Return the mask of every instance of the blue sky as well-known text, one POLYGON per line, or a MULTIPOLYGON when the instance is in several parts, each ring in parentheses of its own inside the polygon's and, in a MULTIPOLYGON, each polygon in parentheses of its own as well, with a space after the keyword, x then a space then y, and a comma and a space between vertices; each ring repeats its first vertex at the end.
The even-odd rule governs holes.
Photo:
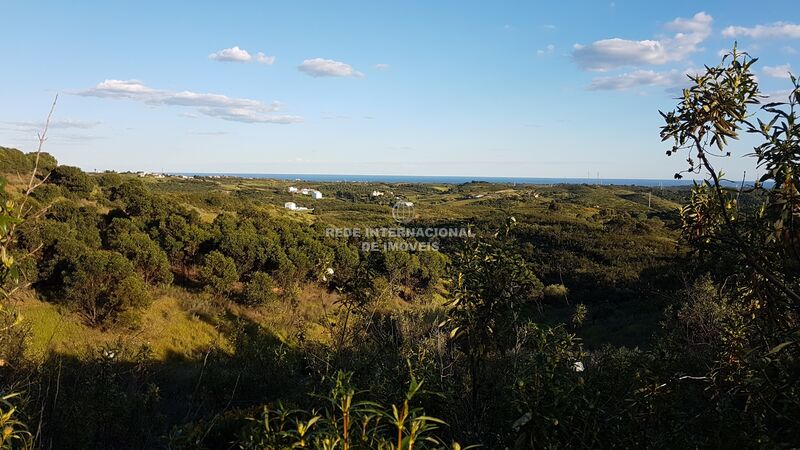
MULTIPOLYGON (((18 2, 3 2, 0 35, 0 144, 31 151, 36 145, 35 128, 40 125, 56 92, 60 95, 47 149, 67 164, 93 169, 168 171, 578 177, 600 173, 601 178, 668 178, 683 166, 681 158, 667 158, 658 137, 659 109, 669 109, 685 72, 719 61, 718 53, 738 40, 740 47, 760 57, 756 71, 765 93, 789 89, 783 73, 800 69, 800 13, 793 1, 748 2, 738 1, 702 2, 567 1, 539 4, 527 1, 283 2, 18 2)), ((736 156, 725 163, 729 174, 740 173, 752 164, 736 156)), ((744 140, 733 153, 744 155, 752 142, 744 140)))

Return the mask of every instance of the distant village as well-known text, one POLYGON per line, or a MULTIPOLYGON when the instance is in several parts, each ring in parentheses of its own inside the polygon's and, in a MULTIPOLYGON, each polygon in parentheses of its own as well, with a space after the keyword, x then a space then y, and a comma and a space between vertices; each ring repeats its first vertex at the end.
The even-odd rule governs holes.
MULTIPOLYGON (((254 177, 241 176, 211 175, 191 175, 174 174, 142 171, 134 172, 138 177, 143 178, 149 177, 161 179, 166 178, 189 179, 201 179, 205 178, 214 179, 231 178, 250 179, 248 180, 257 179, 254 177)), ((131 172, 120 172, 123 173, 133 173, 131 172)))
MULTIPOLYGON (((139 171, 134 174, 141 178, 152 178, 163 179, 168 178, 188 180, 193 179, 201 179, 205 178, 212 179, 233 178, 256 179, 252 177, 216 175, 188 175, 141 171, 139 171)), ((295 186, 290 186, 287 193, 298 195, 308 196, 313 200, 319 200, 323 198, 323 193, 319 190, 308 188, 299 188, 295 186)), ((294 201, 289 201, 284 203, 284 208, 291 211, 312 211, 315 209, 304 206, 300 206, 294 201)), ((392 198, 395 194, 390 191, 385 191, 373 190, 370 195, 374 199, 385 198, 392 198)), ((412 207, 414 203, 403 201, 404 206, 412 207)), ((470 198, 480 198, 484 196, 482 194, 473 196, 470 198)), ((129 174, 134 172, 125 172, 129 174)), ((300 181, 299 179, 294 181, 300 181)))
MULTIPOLYGON (((288 189, 288 193, 310 196, 314 200, 322 199, 323 195, 320 191, 312 189, 304 188, 300 189, 291 185, 288 189)), ((313 208, 310 208, 299 206, 294 202, 287 202, 283 205, 286 209, 294 211, 313 211, 313 208)))

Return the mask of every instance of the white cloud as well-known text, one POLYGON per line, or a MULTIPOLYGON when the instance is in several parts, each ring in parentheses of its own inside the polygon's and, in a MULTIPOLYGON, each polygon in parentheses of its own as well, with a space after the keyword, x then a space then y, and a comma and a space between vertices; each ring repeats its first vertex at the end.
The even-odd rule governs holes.
POLYGON ((48 136, 48 140, 52 138, 57 141, 64 143, 77 143, 107 139, 107 137, 103 136, 92 135, 74 134, 61 134, 57 135, 48 136))
POLYGON ((236 62, 247 63, 255 61, 256 62, 269 65, 273 64, 275 60, 275 56, 266 56, 263 52, 259 52, 254 56, 247 51, 236 46, 225 49, 209 54, 209 59, 221 62, 236 62))
POLYGON ((215 108, 205 107, 198 110, 207 116, 219 118, 225 120, 248 123, 261 123, 284 124, 290 124, 299 123, 303 121, 300 117, 288 115, 262 114, 261 112, 246 108, 215 108))
POLYGON ((666 87, 671 92, 676 87, 689 82, 688 75, 694 75, 701 72, 701 69, 688 68, 683 71, 673 70, 662 72, 650 70, 637 70, 625 73, 615 76, 594 78, 587 89, 592 90, 606 90, 621 91, 636 88, 658 86, 666 87))
POLYGON ((744 36, 756 39, 767 38, 800 38, 800 24, 784 22, 775 22, 775 23, 763 25, 757 25, 753 27, 733 26, 726 27, 722 32, 722 36, 728 38, 732 38, 744 36))
POLYGON ((197 113, 226 120, 250 123, 274 123, 285 124, 302 122, 303 118, 295 116, 271 114, 281 109, 282 104, 278 102, 267 104, 257 100, 242 98, 234 98, 219 94, 184 91, 178 92, 155 89, 146 86, 138 80, 105 80, 93 88, 71 92, 75 95, 116 99, 126 99, 141 102, 149 105, 160 106, 165 105, 191 107, 196 109, 181 114, 188 117, 196 117, 197 113))
POLYGON ((132 99, 149 97, 157 94, 157 91, 146 86, 139 80, 116 80, 110 79, 97 84, 94 88, 87 90, 77 92, 78 95, 87 95, 106 98, 127 98, 132 99))
MULTIPOLYGON (((52 140, 59 143, 66 144, 77 143, 102 139, 106 137, 87 134, 59 130, 88 130, 97 127, 102 122, 67 119, 64 120, 51 120, 49 124, 48 140, 52 140)), ((0 122, 0 124, 9 126, 0 126, 0 130, 7 130, 28 136, 35 136, 43 131, 44 127, 44 122, 34 121, 18 121, 16 122, 0 122)))
MULTIPOLYGON (((93 122, 69 119, 57 120, 49 122, 49 128, 54 129, 89 129, 100 125, 100 122, 94 121, 93 122)), ((42 130, 44 126, 44 122, 26 121, 22 121, 18 122, 3 122, 12 126, 21 131, 38 131, 42 130)))
POLYGON ((262 52, 258 52, 255 58, 255 61, 262 64, 272 65, 275 61, 275 56, 268 56, 266 55, 262 52))
POLYGON ((617 91, 626 90, 639 87, 654 86, 673 86, 683 76, 679 72, 675 70, 667 72, 658 72, 650 70, 637 70, 632 72, 610 77, 601 77, 593 79, 591 83, 588 87, 589 90, 610 90, 617 91))
POLYGON ((776 78, 787 79, 789 78, 790 64, 783 64, 785 65, 773 66, 764 66, 762 71, 765 75, 776 78))
POLYGON ((252 56, 245 50, 241 49, 237 46, 231 48, 227 48, 214 53, 209 54, 209 59, 224 62, 249 62, 252 60, 252 56))
POLYGON ((787 90, 770 91, 762 94, 765 96, 762 100, 761 98, 762 103, 779 102, 787 102, 789 98, 792 94, 794 90, 785 89, 787 90))
POLYGON ((606 71, 616 68, 641 65, 645 64, 658 65, 683 60, 691 54, 701 50, 699 46, 711 33, 712 17, 704 12, 699 12, 689 19, 677 18, 665 25, 665 29, 676 32, 673 36, 660 39, 635 41, 618 38, 600 40, 588 45, 575 44, 572 57, 583 70, 598 71, 606 71))
POLYGON ((390 64, 380 63, 378 65, 377 63, 374 67, 379 70, 387 70, 390 68, 390 64))
POLYGON ((787 45, 782 47, 782 52, 789 55, 795 55, 799 52, 796 49, 791 46, 787 45))
POLYGON ((537 50, 537 56, 543 56, 553 54, 555 51, 555 46, 552 44, 548 44, 545 49, 541 49, 537 50))
POLYGON ((313 77, 352 77, 359 78, 363 77, 363 73, 356 70, 351 66, 343 62, 327 59, 315 58, 305 60, 298 66, 298 70, 307 74, 313 77))

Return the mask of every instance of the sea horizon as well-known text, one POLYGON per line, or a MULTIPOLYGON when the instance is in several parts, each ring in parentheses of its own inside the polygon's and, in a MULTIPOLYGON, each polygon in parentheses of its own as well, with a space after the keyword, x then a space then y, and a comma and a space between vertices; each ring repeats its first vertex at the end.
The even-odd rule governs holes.
MULTIPOLYGON (((360 174, 291 174, 269 173, 237 173, 215 172, 164 172, 168 175, 179 175, 188 176, 269 179, 309 182, 349 182, 372 183, 408 183, 431 184, 462 184, 472 182, 481 182, 503 184, 551 185, 557 184, 630 186, 651 187, 671 187, 692 186, 695 182, 699 183, 703 180, 686 179, 606 178, 608 179, 565 177, 506 177, 484 176, 388 175, 360 174)), ((730 181, 725 184, 733 186, 742 183, 730 181)), ((746 181, 745 185, 752 186, 754 181, 746 181)))

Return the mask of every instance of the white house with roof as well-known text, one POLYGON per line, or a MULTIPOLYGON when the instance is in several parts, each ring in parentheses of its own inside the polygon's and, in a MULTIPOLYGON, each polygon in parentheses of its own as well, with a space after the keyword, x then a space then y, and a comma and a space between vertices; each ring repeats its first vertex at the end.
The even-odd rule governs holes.
POLYGON ((314 211, 312 210, 314 209, 296 205, 296 203, 292 202, 286 202, 284 205, 285 209, 292 211, 302 212, 305 211, 314 211))
POLYGON ((299 189, 296 187, 292 186, 288 188, 288 192, 294 194, 298 194, 311 196, 313 200, 323 199, 323 194, 319 191, 314 189, 306 188, 299 189))

